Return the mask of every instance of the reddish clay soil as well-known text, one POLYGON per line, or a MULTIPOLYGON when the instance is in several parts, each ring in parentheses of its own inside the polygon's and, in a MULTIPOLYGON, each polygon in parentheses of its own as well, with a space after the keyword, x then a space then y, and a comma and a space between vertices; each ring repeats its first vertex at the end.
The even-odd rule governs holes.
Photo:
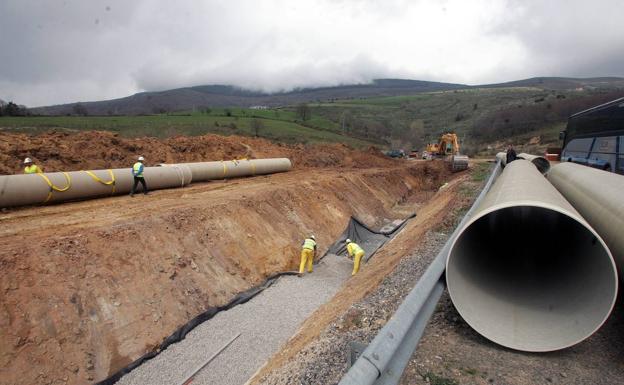
POLYGON ((166 139, 150 138, 125 138, 111 132, 101 131, 90 131, 74 133, 64 132, 48 132, 37 135, 5 132, 0 132, 0 174, 10 174, 21 173, 23 168, 21 164, 24 158, 30 157, 47 172, 130 167, 139 155, 145 156, 148 165, 163 163, 174 163, 253 158, 289 157, 296 168, 323 167, 343 167, 364 168, 394 165, 396 161, 384 156, 379 150, 372 148, 366 151, 356 151, 342 144, 288 145, 277 144, 264 139, 236 136, 207 135, 191 137, 180 136, 166 139))
POLYGON ((381 157, 376 150, 361 153, 339 145, 300 147, 281 146, 259 139, 211 136, 165 139, 122 139, 109 133, 45 134, 40 137, 1 133, 2 170, 15 173, 14 162, 27 154, 37 158, 49 171, 127 166, 138 153, 156 163, 243 157, 292 156, 297 169, 287 173, 192 185, 187 188, 156 191, 150 196, 130 198, 123 196, 67 204, 9 210, 0 215, 0 384, 84 384, 102 380, 161 343, 164 338, 208 307, 227 303, 235 294, 263 281, 268 275, 297 267, 300 240, 311 232, 317 236, 321 254, 339 236, 352 214, 374 227, 386 219, 404 218, 414 206, 406 207, 403 202, 426 201, 450 176, 442 162, 400 162, 381 157))

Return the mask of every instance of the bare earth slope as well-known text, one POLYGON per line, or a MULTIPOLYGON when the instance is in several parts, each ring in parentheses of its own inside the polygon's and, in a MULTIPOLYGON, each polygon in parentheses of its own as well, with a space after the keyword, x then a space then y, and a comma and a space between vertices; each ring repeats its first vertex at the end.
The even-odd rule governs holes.
MULTIPOLYGON (((156 346, 177 328, 208 307, 225 303, 237 293, 257 284, 274 272, 294 269, 298 261, 298 247, 302 237, 311 232, 316 234, 322 251, 340 234, 352 214, 372 225, 384 218, 403 218, 409 213, 399 203, 437 189, 447 178, 447 172, 441 163, 395 162, 367 153, 359 153, 341 146, 318 147, 321 160, 297 148, 276 146, 265 141, 245 138, 244 149, 256 156, 293 156, 300 169, 283 174, 194 185, 189 188, 158 191, 147 197, 117 197, 45 207, 35 207, 10 211, 0 215, 0 344, 0 384, 80 384, 102 380, 156 346), (342 167, 314 169, 320 162, 338 166, 359 162, 365 169, 342 167)), ((92 158, 90 154, 102 145, 98 139, 91 147, 81 146, 73 137, 67 141, 59 140, 58 144, 72 150, 58 152, 60 156, 45 155, 46 164, 71 165, 67 153, 77 156, 76 169, 85 168, 79 161, 84 158, 93 159, 88 168, 115 167, 108 154, 92 158)), ((171 147, 145 155, 165 161, 176 153, 175 161, 196 160, 198 155, 217 154, 218 150, 192 149, 197 139, 177 138, 165 143, 171 147), (189 150, 188 158, 181 156, 189 150)), ((227 153, 237 145, 235 138, 201 137, 228 155, 236 158, 240 153, 227 153)), ((142 146, 149 140, 137 141, 135 150, 122 152, 123 156, 148 149, 142 146)))

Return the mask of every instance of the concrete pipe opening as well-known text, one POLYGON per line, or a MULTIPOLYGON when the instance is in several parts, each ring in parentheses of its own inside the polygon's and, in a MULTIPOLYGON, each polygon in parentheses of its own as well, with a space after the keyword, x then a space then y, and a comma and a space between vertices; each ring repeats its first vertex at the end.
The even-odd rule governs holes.
POLYGON ((536 167, 540 173, 545 174, 549 172, 550 168, 550 163, 545 157, 534 155, 523 153, 522 153, 518 155, 519 160, 520 159, 524 159, 529 161, 533 163, 536 167))
POLYGON ((617 292, 617 277, 612 257, 604 243, 587 225, 553 207, 534 205, 513 205, 506 207, 492 207, 476 216, 460 233, 452 246, 447 263, 447 281, 449 293, 457 310, 470 326, 485 337, 503 346, 523 351, 542 352, 562 349, 573 345, 592 335, 604 322, 613 308, 617 292))

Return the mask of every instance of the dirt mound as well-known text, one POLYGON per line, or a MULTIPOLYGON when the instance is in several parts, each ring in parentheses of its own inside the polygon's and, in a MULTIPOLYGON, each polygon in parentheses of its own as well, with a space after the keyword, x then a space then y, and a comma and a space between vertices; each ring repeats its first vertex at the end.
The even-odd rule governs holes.
POLYGON ((291 145, 277 144, 264 139, 236 136, 207 135, 190 137, 184 136, 161 139, 149 137, 139 138, 124 138, 115 133, 103 131, 68 132, 62 131, 35 134, 0 132, 0 174, 13 174, 22 172, 22 162, 25 157, 30 157, 47 172, 131 167, 138 155, 146 156, 148 166, 160 163, 176 163, 249 158, 287 157, 292 160, 295 168, 338 167, 362 167, 392 166, 396 161, 386 157, 377 149, 371 148, 367 151, 358 151, 341 144, 291 145))

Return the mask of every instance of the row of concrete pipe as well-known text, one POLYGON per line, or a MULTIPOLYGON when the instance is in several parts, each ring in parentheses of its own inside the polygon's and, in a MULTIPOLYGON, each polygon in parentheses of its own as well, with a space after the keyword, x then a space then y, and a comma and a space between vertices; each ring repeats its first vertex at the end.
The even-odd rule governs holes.
MULTIPOLYGON (((130 168, 118 169, 64 172, 57 172, 41 174, 6 175, 0 177, 0 208, 95 198, 110 195, 128 194, 132 188, 133 176, 130 168)), ((289 171, 292 166, 290 160, 286 158, 275 158, 271 159, 262 159, 170 164, 162 164, 156 167, 145 167, 144 176, 150 190, 154 190, 187 186, 192 182, 200 182, 219 179, 268 174, 289 171)))
MULTIPOLYGON (((506 347, 523 351, 540 352, 559 350, 583 341, 601 327, 613 309, 618 291, 618 277, 616 262, 620 270, 620 277, 624 277, 624 178, 619 175, 568 162, 546 167, 538 157, 520 153, 519 159, 507 165, 469 221, 461 228, 450 249, 447 261, 446 275, 448 290, 455 307, 469 325, 486 338, 506 347)), ((496 156, 504 164, 504 152, 496 156)))

